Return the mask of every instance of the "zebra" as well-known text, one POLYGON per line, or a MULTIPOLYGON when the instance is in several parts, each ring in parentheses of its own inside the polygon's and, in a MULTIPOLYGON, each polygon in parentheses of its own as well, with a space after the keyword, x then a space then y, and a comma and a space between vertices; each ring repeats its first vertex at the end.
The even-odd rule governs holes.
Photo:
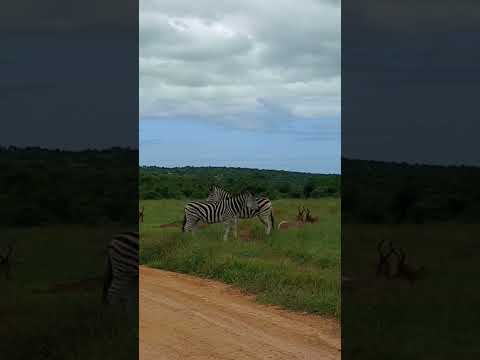
MULTIPOLYGON (((240 214, 239 218, 243 219, 254 218, 256 215, 265 227, 265 231, 268 236, 274 227, 274 219, 272 205, 271 201, 267 198, 262 197, 256 199, 258 207, 256 211, 249 209, 244 208, 240 214)), ((228 192, 222 188, 218 186, 211 186, 207 200, 207 201, 212 202, 221 201, 232 197, 232 194, 228 192)))
POLYGON ((139 232, 125 232, 113 236, 109 244, 106 265, 102 301, 105 305, 124 304, 131 313, 129 315, 135 315, 132 313, 138 312, 138 283, 139 243, 139 232))
POLYGON ((237 237, 237 233, 236 228, 237 224, 237 220, 240 214, 245 211, 257 211, 258 205, 255 196, 249 192, 245 192, 217 202, 201 201, 197 201, 191 202, 186 205, 182 230, 184 232, 192 231, 194 234, 197 224, 200 222, 208 223, 210 224, 223 222, 226 227, 223 240, 227 241, 232 223, 235 228, 234 236, 237 237))

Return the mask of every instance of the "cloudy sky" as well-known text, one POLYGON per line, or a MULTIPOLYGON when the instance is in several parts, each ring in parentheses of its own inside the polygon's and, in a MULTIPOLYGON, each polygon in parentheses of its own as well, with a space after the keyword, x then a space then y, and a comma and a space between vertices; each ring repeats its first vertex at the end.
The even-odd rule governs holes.
POLYGON ((340 61, 341 13, 339 0, 266 1, 226 1, 140 0, 140 31, 139 88, 140 116, 140 163, 164 166, 206 165, 217 166, 234 166, 294 170, 321 173, 340 172, 340 94, 341 90, 340 61))
POLYGON ((138 10, 136 3, 129 0, 67 2, 60 0, 47 0, 39 2, 11 2, 0 14, 0 112, 1 116, 0 145, 35 146, 73 150, 119 146, 138 147, 137 121, 138 113, 138 26, 136 14, 138 10))
POLYGON ((385 0, 352 1, 342 3, 342 118, 342 156, 376 160, 436 164, 457 164, 480 165, 480 156, 477 150, 480 125, 478 118, 478 86, 480 79, 480 3, 473 1, 439 0, 407 1, 385 0))

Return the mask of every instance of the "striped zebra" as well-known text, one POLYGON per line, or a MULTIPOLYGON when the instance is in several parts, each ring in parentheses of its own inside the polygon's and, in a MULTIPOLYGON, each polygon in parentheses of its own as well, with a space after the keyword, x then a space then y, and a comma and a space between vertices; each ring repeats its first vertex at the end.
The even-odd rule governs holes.
MULTIPOLYGON (((256 199, 258 207, 258 210, 247 209, 243 209, 239 217, 241 219, 245 219, 254 218, 256 215, 265 227, 265 231, 268 236, 274 227, 274 221, 273 210, 271 201, 267 198, 262 197, 256 199)), ((206 201, 212 202, 221 201, 232 197, 232 194, 228 192, 222 188, 217 186, 210 187, 210 191, 206 201)))
POLYGON ((210 224, 223 222, 226 227, 223 240, 227 241, 231 226, 233 225, 235 229, 234 235, 236 239, 237 233, 236 229, 238 216, 245 211, 257 211, 258 205, 255 196, 247 191, 238 195, 217 202, 201 201, 196 201, 188 203, 185 208, 184 220, 182 230, 184 232, 192 231, 194 233, 197 225, 201 222, 210 224))
POLYGON ((103 304, 125 304, 130 311, 136 312, 138 308, 138 283, 139 243, 139 232, 125 232, 114 236, 110 242, 108 248, 107 260, 103 292, 103 304))

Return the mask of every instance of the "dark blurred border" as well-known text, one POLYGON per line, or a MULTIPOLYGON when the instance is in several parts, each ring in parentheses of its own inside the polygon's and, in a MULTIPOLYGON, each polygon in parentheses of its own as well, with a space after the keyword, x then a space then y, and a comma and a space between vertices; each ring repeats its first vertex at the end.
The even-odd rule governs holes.
POLYGON ((422 1, 366 0, 368 1, 342 1, 342 359, 473 359, 478 357, 480 350, 476 336, 479 331, 477 309, 480 297, 476 280, 479 272, 475 256, 478 248, 480 159, 478 155, 478 83, 480 79, 480 20, 480 4, 473 1, 422 1))
POLYGON ((108 242, 114 234, 124 231, 138 231, 138 1, 95 1, 69 2, 48 0, 40 2, 17 1, 2 5, 0 12, 0 150, 0 299, 0 339, 0 357, 11 359, 103 359, 107 358, 138 359, 138 318, 132 323, 119 310, 102 307, 101 300, 108 242))

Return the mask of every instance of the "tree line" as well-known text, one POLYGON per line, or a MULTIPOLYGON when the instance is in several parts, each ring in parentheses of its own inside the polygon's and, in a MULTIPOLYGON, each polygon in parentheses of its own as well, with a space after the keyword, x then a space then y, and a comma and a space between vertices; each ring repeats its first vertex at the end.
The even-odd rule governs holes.
POLYGON ((394 163, 373 161, 342 159, 342 223, 356 222, 379 223, 414 223, 454 221, 458 222, 477 223, 480 212, 480 168, 464 166, 445 166, 415 165, 404 163, 394 163))
POLYGON ((0 166, 1 170, 0 181, 0 226, 33 226, 51 224, 103 224, 107 222, 136 223, 138 219, 138 151, 116 148, 101 151, 97 150, 89 150, 76 152, 35 148, 0 147, 0 166))
POLYGON ((209 189, 212 185, 222 186, 229 191, 235 193, 248 190, 260 195, 268 197, 273 200, 283 198, 316 198, 336 196, 340 196, 340 176, 333 174, 326 175, 284 171, 221 167, 188 167, 168 168, 142 166, 140 170, 140 183, 139 194, 141 199, 202 199, 207 197, 209 189))

